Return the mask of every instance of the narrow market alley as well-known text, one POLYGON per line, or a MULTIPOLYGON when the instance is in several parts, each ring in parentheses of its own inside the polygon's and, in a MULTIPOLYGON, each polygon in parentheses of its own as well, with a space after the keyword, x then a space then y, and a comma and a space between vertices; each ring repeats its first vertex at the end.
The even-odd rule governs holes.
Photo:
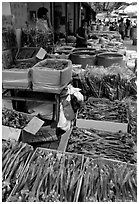
POLYGON ((128 3, 124 2, 34 2, 7 2, 2 2, 2 81, 2 176, 2 202, 60 202, 109 202, 137 202, 137 95, 137 2, 128 3))

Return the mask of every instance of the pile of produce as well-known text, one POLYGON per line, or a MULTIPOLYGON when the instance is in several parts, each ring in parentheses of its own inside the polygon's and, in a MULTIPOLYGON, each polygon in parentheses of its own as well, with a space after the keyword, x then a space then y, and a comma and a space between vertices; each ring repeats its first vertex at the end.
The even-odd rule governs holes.
POLYGON ((11 69, 28 69, 34 66, 36 64, 35 60, 33 63, 33 61, 31 62, 23 62, 15 64, 13 64, 8 68, 11 69))
POLYGON ((11 201, 12 202, 88 202, 105 201, 109 202, 116 201, 130 201, 132 202, 137 200, 137 177, 136 166, 122 163, 118 162, 113 162, 102 160, 94 160, 90 158, 86 158, 82 156, 72 154, 62 153, 54 151, 48 150, 37 149, 33 157, 26 167, 17 184, 7 200, 7 202, 11 201))
POLYGON ((117 51, 117 52, 121 49, 125 49, 125 48, 122 43, 117 43, 113 41, 111 41, 102 45, 102 48, 107 49, 109 51, 117 51))
POLYGON ((129 126, 128 130, 130 134, 131 134, 133 139, 136 144, 137 142, 137 102, 136 98, 129 97, 129 98, 124 99, 124 102, 128 105, 129 109, 129 126))
POLYGON ((62 53, 55 53, 53 54, 47 54, 47 58, 50 59, 48 58, 52 59, 50 58, 54 59, 52 58, 59 59, 68 59, 68 54, 62 53))
POLYGON ((90 158, 90 159, 87 158, 84 165, 85 165, 85 169, 82 181, 82 183, 79 196, 79 202, 132 202, 136 202, 137 200, 137 172, 136 167, 130 167, 126 164, 119 163, 115 164, 112 161, 111 165, 109 162, 104 162, 103 160, 99 161, 94 161, 94 160, 90 158))
POLYGON ((33 148, 29 145, 21 143, 19 143, 13 140, 14 141, 3 141, 2 144, 2 201, 4 201, 5 202, 13 189, 15 185, 18 181, 20 176, 21 175, 23 170, 27 164, 29 160, 33 154, 34 153, 33 148))
POLYGON ((46 61, 46 63, 38 65, 41 67, 50 68, 51 69, 62 70, 68 67, 68 62, 60 61, 46 61))
POLYGON ((78 113, 78 118, 81 119, 99 120, 111 121, 116 122, 124 123, 128 123, 128 115, 127 108, 128 108, 126 104, 122 102, 117 100, 116 101, 112 101, 105 99, 107 100, 101 99, 96 100, 90 97, 83 105, 79 110, 78 113))
POLYGON ((54 43, 53 33, 49 32, 51 33, 47 33, 39 30, 35 30, 33 31, 32 29, 31 33, 31 37, 32 35, 33 42, 36 48, 37 47, 41 47, 47 51, 48 53, 52 53, 54 48, 53 42, 54 43))
POLYGON ((88 68, 86 71, 82 72, 80 72, 79 77, 79 88, 81 88, 84 96, 85 94, 87 97, 92 96, 97 97, 95 98, 99 98, 103 96, 103 76, 107 74, 107 70, 102 67, 94 67, 92 70, 88 68))
POLYGON ((72 202, 77 201, 78 196, 80 187, 80 180, 83 174, 83 161, 82 157, 78 157, 73 155, 62 155, 57 152, 45 151, 38 149, 34 156, 32 160, 27 166, 24 172, 20 178, 20 180, 14 192, 7 201, 16 202, 14 201, 21 202, 72 202))
POLYGON ((114 133, 107 132, 91 129, 86 130, 88 129, 79 128, 75 127, 72 132, 69 139, 67 147, 67 151, 70 152, 75 152, 79 154, 83 154, 86 156, 91 156, 92 158, 96 158, 100 157, 122 161, 123 162, 136 163, 136 160, 134 148, 135 143, 134 142, 131 135, 128 133, 124 133, 120 132, 114 133))
MULTIPOLYGON (((111 67, 105 68, 102 66, 99 67, 95 66, 88 66, 85 72, 80 72, 78 76, 78 79, 75 79, 76 80, 78 80, 78 86, 76 82, 75 85, 82 89, 82 92, 87 98, 91 96, 98 98, 103 98, 101 97, 107 98, 111 100, 117 100, 115 99, 121 100, 125 97, 129 96, 133 96, 137 94, 137 89, 135 81, 136 81, 136 77, 134 73, 130 70, 125 67, 122 67, 118 65, 112 65, 111 67)), ((73 80, 73 84, 74 83, 74 78, 73 80)))
POLYGON ((30 144, 34 143, 33 144, 37 143, 57 141, 58 139, 57 135, 56 134, 56 128, 53 128, 48 126, 44 126, 40 128, 40 129, 35 135, 31 134, 25 134, 23 138, 22 137, 22 141, 26 143, 30 144))
POLYGON ((25 114, 18 112, 17 111, 5 108, 3 108, 2 111, 2 125, 12 127, 21 129, 25 127, 28 123, 30 120, 29 116, 28 116, 25 114))
POLYGON ((116 34, 114 30, 114 32, 109 31, 111 32, 106 31, 108 32, 96 33, 96 36, 104 38, 107 42, 111 42, 111 41, 115 40, 120 42, 121 41, 121 37, 119 33, 117 32, 116 34))
POLYGON ((47 31, 47 33, 41 30, 39 30, 35 28, 23 28, 21 39, 21 43, 22 47, 36 47, 40 48, 41 47, 47 51, 49 53, 51 53, 53 50, 53 46, 54 48, 53 44, 54 42, 53 33, 49 32, 49 34, 47 31))

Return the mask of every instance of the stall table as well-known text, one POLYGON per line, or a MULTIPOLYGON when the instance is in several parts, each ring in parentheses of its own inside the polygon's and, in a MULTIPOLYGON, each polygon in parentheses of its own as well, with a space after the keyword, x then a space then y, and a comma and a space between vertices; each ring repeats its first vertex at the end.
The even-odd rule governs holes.
POLYGON ((48 104, 53 104, 53 117, 52 119, 53 121, 56 116, 56 123, 57 125, 59 120, 60 104, 60 99, 62 96, 62 90, 66 87, 61 87, 57 89, 51 89, 39 90, 35 91, 28 89, 18 89, 13 87, 9 88, 11 87, 3 89, 2 98, 8 100, 12 100, 13 103, 13 107, 15 110, 16 106, 16 101, 25 101, 23 102, 31 101, 42 102, 48 104), (20 93, 20 94, 17 93, 21 92, 20 93))

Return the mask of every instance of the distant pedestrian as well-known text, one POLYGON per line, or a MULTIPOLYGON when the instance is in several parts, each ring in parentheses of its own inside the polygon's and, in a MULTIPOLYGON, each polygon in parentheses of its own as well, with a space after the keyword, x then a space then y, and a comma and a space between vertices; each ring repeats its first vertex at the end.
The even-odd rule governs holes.
POLYGON ((123 18, 121 18, 119 25, 119 32, 121 35, 121 37, 124 41, 125 33, 125 25, 123 21, 123 18))
POLYGON ((130 35, 131 23, 129 19, 127 17, 125 25, 125 35, 126 37, 130 37, 130 35))

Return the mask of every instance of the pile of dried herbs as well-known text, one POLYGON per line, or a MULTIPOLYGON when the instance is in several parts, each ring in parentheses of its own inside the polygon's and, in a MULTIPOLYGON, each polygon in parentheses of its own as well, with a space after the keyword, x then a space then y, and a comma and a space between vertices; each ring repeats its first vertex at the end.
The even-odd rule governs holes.
POLYGON ((117 132, 117 133, 106 132, 92 129, 88 129, 74 127, 74 128, 70 136, 67 147, 67 151, 70 152, 74 152, 79 154, 83 154, 86 156, 90 156, 95 159, 96 158, 101 157, 105 158, 118 160, 123 162, 136 163, 136 160, 134 148, 135 143, 134 142, 131 135, 128 133, 117 132))
POLYGON ((35 61, 33 62, 34 61, 30 62, 22 62, 17 64, 13 64, 8 68, 11 69, 28 69, 33 67, 36 63, 35 61))
POLYGON ((73 82, 75 85, 73 86, 75 86, 82 89, 82 93, 88 98, 88 97, 92 96, 96 98, 103 98, 101 97, 107 98, 111 100, 117 100, 115 99, 121 100, 125 97, 130 96, 135 96, 137 93, 137 87, 135 81, 136 81, 136 77, 130 69, 129 71, 126 67, 122 67, 119 65, 113 65, 110 67, 105 68, 101 66, 99 67, 95 66, 91 66, 86 69, 85 71, 80 73, 76 79, 73 78, 73 82), (75 84, 74 81, 78 81, 75 84))
POLYGON ((30 120, 30 119, 27 115, 16 111, 11 109, 3 108, 2 111, 2 125, 3 125, 7 126, 21 129, 25 127, 28 123, 30 120))
POLYGON ((55 61, 48 61, 45 63, 40 65, 40 67, 51 68, 51 69, 60 70, 64 69, 68 67, 68 62, 66 61, 67 62, 63 61, 59 61, 55 60, 57 61, 53 60, 55 61))
POLYGON ((16 142, 17 141, 12 141, 8 140, 10 141, 3 141, 2 144, 2 201, 6 201, 11 192, 18 180, 21 174, 27 163, 33 154, 34 152, 33 148, 30 145, 16 142))
POLYGON ((83 105, 78 112, 78 118, 81 119, 99 120, 111 121, 116 122, 124 123, 128 123, 128 113, 127 108, 128 108, 126 104, 122 102, 117 100, 113 101, 100 99, 96 100, 90 97, 83 105))

